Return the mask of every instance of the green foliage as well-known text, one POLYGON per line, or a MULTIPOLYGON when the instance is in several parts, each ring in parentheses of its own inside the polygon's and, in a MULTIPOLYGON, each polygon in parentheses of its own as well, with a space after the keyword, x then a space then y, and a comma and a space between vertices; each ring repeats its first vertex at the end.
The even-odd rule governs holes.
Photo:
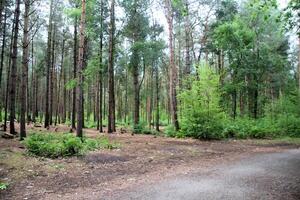
POLYGON ((108 148, 110 149, 114 147, 108 140, 107 138, 99 138, 95 139, 85 138, 81 139, 71 134, 46 133, 45 133, 34 133, 25 139, 24 144, 29 152, 33 154, 33 155, 52 158, 65 157, 67 156, 80 155, 84 154, 86 151, 90 151, 101 148, 108 148))
POLYGON ((240 139, 255 138, 259 139, 268 138, 272 138, 276 135, 278 134, 278 130, 276 126, 269 120, 267 119, 263 119, 257 120, 246 118, 239 118, 235 120, 228 120, 228 121, 224 123, 223 133, 225 138, 233 138, 240 139))
POLYGON ((148 126, 147 122, 142 121, 137 125, 133 125, 132 130, 133 133, 138 134, 154 135, 159 135, 159 131, 158 133, 157 131, 150 128, 148 126))
POLYGON ((218 87, 219 81, 219 77, 209 66, 203 65, 204 66, 199 66, 198 70, 199 78, 194 80, 193 81, 190 89, 183 90, 179 95, 179 98, 181 102, 181 111, 182 131, 186 136, 201 139, 219 139, 223 138, 222 131, 222 121, 225 116, 221 110, 219 106, 220 96, 220 92, 218 87))
POLYGON ((0 192, 2 190, 6 190, 7 189, 9 184, 1 182, 0 183, 0 192))
POLYGON ((65 86, 67 90, 71 90, 75 88, 77 85, 77 80, 76 79, 73 79, 69 80, 66 84, 66 86, 65 86))
POLYGON ((165 135, 169 137, 176 137, 177 133, 177 131, 176 131, 174 126, 173 125, 169 125, 165 127, 164 130, 165 135))

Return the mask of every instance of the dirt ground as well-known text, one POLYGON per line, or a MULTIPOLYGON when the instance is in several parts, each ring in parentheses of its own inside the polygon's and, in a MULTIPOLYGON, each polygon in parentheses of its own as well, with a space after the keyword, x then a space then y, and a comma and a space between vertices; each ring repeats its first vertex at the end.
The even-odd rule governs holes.
MULTIPOLYGON (((60 199, 108 199, 117 193, 130 188, 134 188, 140 185, 152 183, 171 177, 181 176, 187 174, 197 171, 206 170, 214 166, 222 164, 231 163, 255 154, 278 152, 288 149, 299 148, 299 146, 287 143, 278 143, 267 140, 260 141, 254 140, 202 141, 191 139, 178 139, 147 135, 132 135, 129 133, 121 133, 107 135, 111 141, 118 143, 119 148, 111 150, 100 150, 91 152, 84 156, 58 159, 51 159, 32 157, 28 156, 24 147, 17 139, 12 140, 0 139, 0 182, 9 183, 8 189, 0 192, 0 199, 47 199, 51 200, 60 199)), ((85 134, 92 138, 100 134, 97 131, 92 129, 84 129, 85 134)), ((69 131, 69 127, 60 126, 57 128, 53 128, 49 131, 64 132, 69 131)), ((29 127, 33 131, 43 131, 43 128, 29 127)))

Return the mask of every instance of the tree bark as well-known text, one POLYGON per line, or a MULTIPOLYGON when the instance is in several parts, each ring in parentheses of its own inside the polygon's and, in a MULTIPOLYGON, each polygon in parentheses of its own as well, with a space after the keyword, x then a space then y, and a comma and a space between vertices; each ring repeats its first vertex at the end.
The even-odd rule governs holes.
MULTIPOLYGON (((76 76, 77 70, 77 17, 75 18, 74 27, 74 44, 73 51, 74 49, 73 56, 73 78, 75 81, 77 74, 76 76)), ((73 89, 72 100, 72 105, 71 128, 72 130, 76 129, 76 123, 75 125, 76 115, 76 88, 73 89)))
POLYGON ((169 60, 170 68, 169 72, 170 84, 169 94, 170 98, 171 116, 173 125, 176 131, 178 131, 180 127, 179 126, 178 116, 177 111, 177 91, 176 87, 177 83, 177 69, 175 63, 175 53, 173 41, 174 36, 173 33, 173 20, 174 16, 172 6, 172 4, 170 0, 165 0, 166 12, 166 16, 168 25, 169 35, 169 46, 170 56, 169 60))
POLYGON ((19 28, 20 8, 20 0, 16 0, 15 3, 15 15, 14 20, 15 18, 14 29, 13 44, 13 48, 11 56, 12 62, 11 71, 10 90, 10 132, 11 134, 15 134, 15 128, 14 124, 15 116, 15 111, 16 91, 16 86, 17 70, 17 66, 18 46, 18 38, 19 28))
POLYGON ((160 96, 159 98, 160 93, 159 95, 160 92, 159 87, 159 72, 158 67, 157 65, 155 71, 156 75, 155 73, 156 79, 156 130, 159 131, 160 131, 159 126, 160 114, 159 110, 160 112, 159 106, 160 96))
POLYGON ((85 28, 86 8, 86 1, 82 0, 82 8, 80 26, 80 40, 79 45, 78 64, 78 68, 77 75, 78 79, 77 94, 78 92, 77 103, 78 114, 77 117, 77 126, 76 133, 77 137, 81 137, 81 139, 83 135, 82 131, 83 127, 83 114, 84 110, 83 101, 83 77, 84 61, 84 57, 85 37, 85 28))
POLYGON ((100 40, 99 57, 100 68, 99 79, 99 102, 97 102, 97 103, 99 107, 99 113, 96 114, 100 117, 98 117, 98 121, 97 124, 99 132, 102 133, 103 131, 103 112, 102 114, 103 108, 103 69, 103 31, 103 16, 104 18, 103 0, 101 0, 100 4, 101 8, 101 16, 100 23, 101 27, 100 34, 100 40))
POLYGON ((11 63, 12 61, 11 56, 13 48, 14 33, 15 29, 14 25, 15 23, 16 16, 14 16, 14 18, 12 28, 12 32, 10 40, 9 59, 8 57, 7 74, 6 87, 5 102, 5 106, 4 125, 4 131, 8 130, 7 129, 7 122, 8 106, 8 102, 10 89, 10 85, 11 67, 11 63))
POLYGON ((27 94, 28 74, 29 51, 29 45, 30 45, 28 37, 29 27, 29 14, 30 4, 31 4, 30 0, 24 0, 25 7, 24 16, 23 40, 22 44, 23 48, 22 69, 21 90, 21 107, 20 134, 20 140, 23 140, 26 136, 26 120, 27 102, 25 101, 29 100, 26 98, 27 94))
POLYGON ((48 28, 47 51, 47 59, 46 63, 47 67, 46 66, 47 71, 46 76, 46 89, 45 108, 45 118, 44 127, 47 128, 49 127, 50 121, 49 105, 50 87, 50 79, 51 61, 51 53, 52 35, 52 25, 53 7, 53 0, 51 0, 50 5, 50 12, 48 28))
POLYGON ((115 28, 115 0, 111 0, 110 20, 109 40, 109 49, 108 68, 108 84, 109 102, 108 121, 108 133, 111 133, 116 131, 115 124, 115 100, 114 81, 114 50, 115 46, 114 42, 115 28))
POLYGON ((7 14, 6 11, 4 16, 3 31, 2 40, 1 55, 0 71, 0 89, 2 86, 2 75, 4 63, 4 57, 6 45, 6 24, 7 18, 7 14))
POLYGON ((50 102, 49 119, 49 124, 52 125, 53 123, 53 113, 54 95, 54 89, 56 76, 55 69, 55 46, 56 40, 55 42, 56 32, 56 26, 55 24, 52 31, 53 33, 52 40, 51 61, 50 79, 50 102))

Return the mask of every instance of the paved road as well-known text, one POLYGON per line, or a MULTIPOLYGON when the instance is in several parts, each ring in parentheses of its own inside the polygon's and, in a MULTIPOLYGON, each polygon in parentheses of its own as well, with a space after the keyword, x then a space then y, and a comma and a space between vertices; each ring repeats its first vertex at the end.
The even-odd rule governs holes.
POLYGON ((171 179, 165 180, 154 185, 141 186, 130 191, 119 193, 117 197, 111 199, 120 199, 125 200, 129 199, 144 200, 300 200, 300 149, 296 150, 291 150, 279 153, 272 153, 259 155, 239 161, 233 164, 220 166, 205 172, 182 176, 171 179))

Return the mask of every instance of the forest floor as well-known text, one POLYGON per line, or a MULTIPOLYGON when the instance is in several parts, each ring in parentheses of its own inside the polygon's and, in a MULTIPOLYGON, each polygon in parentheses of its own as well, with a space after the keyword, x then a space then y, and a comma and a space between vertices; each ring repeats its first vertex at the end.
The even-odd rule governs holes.
MULTIPOLYGON (((215 172, 214 168, 228 170, 235 167, 230 165, 245 159, 251 165, 251 160, 258 162, 263 161, 270 164, 272 160, 267 161, 267 157, 255 158, 255 156, 267 155, 288 152, 292 149, 299 149, 300 145, 296 143, 272 140, 238 140, 216 141, 202 141, 191 139, 178 139, 149 135, 136 135, 116 133, 107 135, 112 142, 116 142, 120 148, 109 150, 98 150, 87 154, 83 156, 57 159, 48 159, 28 156, 24 147, 17 139, 9 140, 0 138, 0 182, 9 183, 8 189, 0 191, 0 199, 47 199, 51 200, 64 199, 156 199, 150 194, 143 196, 136 195, 154 190, 143 188, 136 190, 142 186, 153 185, 162 188, 170 183, 163 183, 162 181, 171 180, 176 177, 190 177, 194 174, 205 173, 210 174, 215 172), (129 195, 134 194, 135 198, 129 195), (131 193, 126 191, 136 191, 131 193)), ((85 134, 89 137, 95 137, 100 134, 95 129, 84 129, 85 134)), ((64 125, 48 131, 65 132, 70 129, 64 125)), ((27 127, 32 131, 43 131, 43 128, 27 127)), ((241 165, 238 171, 248 170, 247 165, 241 165)), ((273 181, 266 177, 264 181, 268 183, 273 181)), ((189 184, 182 180, 179 185, 189 184)), ((176 194, 173 190, 163 190, 176 194)), ((289 168, 288 164, 279 167, 285 167, 289 168)), ((159 199, 177 199, 171 198, 156 198, 159 199)), ((298 181, 300 177, 296 177, 298 181)))

